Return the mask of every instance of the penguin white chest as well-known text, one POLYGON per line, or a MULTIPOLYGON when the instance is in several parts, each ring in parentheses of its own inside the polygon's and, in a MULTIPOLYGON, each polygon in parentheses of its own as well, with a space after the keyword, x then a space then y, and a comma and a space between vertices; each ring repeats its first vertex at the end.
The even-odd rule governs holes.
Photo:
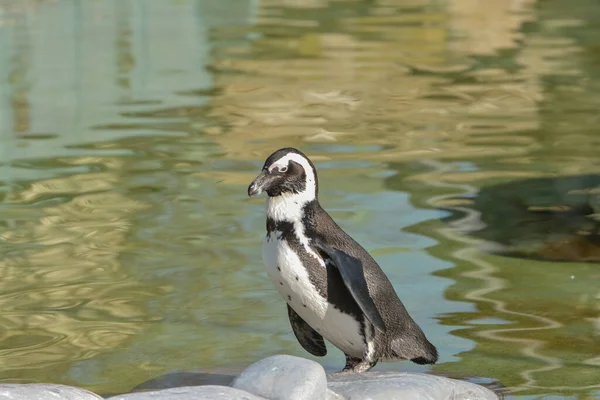
MULTIPOLYGON (((352 316, 341 312, 326 300, 311 281, 307 270, 304 266, 298 254, 289 245, 287 241, 279 239, 276 231, 264 240, 263 251, 263 257, 268 276, 280 294, 295 312, 315 330, 347 354, 357 357, 363 357, 364 342, 359 324, 352 316)), ((324 262, 320 260, 321 265, 325 268, 324 262)))

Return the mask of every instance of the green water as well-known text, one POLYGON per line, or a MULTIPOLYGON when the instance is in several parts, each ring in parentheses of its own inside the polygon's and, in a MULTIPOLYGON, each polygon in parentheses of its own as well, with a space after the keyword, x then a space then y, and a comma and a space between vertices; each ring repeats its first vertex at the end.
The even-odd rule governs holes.
MULTIPOLYGON (((260 256, 264 225, 262 199, 248 200, 245 189, 272 150, 285 146, 297 146, 312 156, 320 173, 321 201, 339 223, 376 256, 410 311, 441 353, 440 363, 430 368, 407 363, 378 364, 377 369, 420 371, 501 382, 515 399, 600 398, 600 276, 597 216, 600 200, 594 198, 600 172, 600 5, 592 0, 446 0, 263 0, 102 0, 70 1, 0 1, 0 95, 0 380, 6 382, 52 382, 82 386, 101 393, 124 392, 147 380, 178 370, 243 366, 278 352, 308 357, 291 334, 284 305, 265 274, 260 256), (573 190, 592 189, 573 204, 573 190), (564 207, 572 211, 535 211, 535 207, 564 207)), ((344 355, 330 346, 329 356, 319 360, 330 372, 342 368, 344 355)))

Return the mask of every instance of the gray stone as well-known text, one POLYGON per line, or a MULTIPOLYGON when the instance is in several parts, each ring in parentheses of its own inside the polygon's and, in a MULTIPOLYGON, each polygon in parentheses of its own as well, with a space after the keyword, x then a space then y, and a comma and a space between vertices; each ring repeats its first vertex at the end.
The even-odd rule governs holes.
POLYGON ((252 394, 245 391, 225 386, 208 385, 206 386, 197 386, 174 388, 156 391, 140 392, 115 396, 108 399, 112 400, 201 400, 267 400, 263 398, 252 394))
POLYGON ((403 400, 407 399, 422 400, 496 400, 500 399, 495 393, 484 387, 468 382, 437 376, 414 373, 384 372, 369 372, 358 374, 335 374, 329 375, 328 388, 341 395, 348 400, 403 400))
POLYGON ((247 367, 234 381, 232 386, 271 400, 325 400, 327 396, 327 383, 325 371, 321 365, 313 361, 297 357, 285 355, 276 355, 261 360, 247 367))
POLYGON ((88 400, 102 400, 103 398, 93 393, 83 389, 69 386, 54 384, 0 384, 0 400, 88 400))

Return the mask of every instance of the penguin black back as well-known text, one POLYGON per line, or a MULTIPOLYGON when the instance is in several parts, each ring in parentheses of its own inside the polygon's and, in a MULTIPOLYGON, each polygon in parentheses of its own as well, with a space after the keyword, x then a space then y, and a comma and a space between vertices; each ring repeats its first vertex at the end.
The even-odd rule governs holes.
POLYGON ((377 307, 385 323, 386 331, 381 338, 381 358, 385 360, 407 359, 419 364, 435 364, 438 359, 437 349, 428 341, 421 329, 412 318, 397 295, 391 283, 383 271, 370 254, 342 229, 320 205, 316 202, 313 206, 315 216, 311 222, 306 221, 307 226, 315 226, 306 232, 307 237, 327 241, 329 246, 340 249, 361 262, 365 279, 369 293, 377 307))

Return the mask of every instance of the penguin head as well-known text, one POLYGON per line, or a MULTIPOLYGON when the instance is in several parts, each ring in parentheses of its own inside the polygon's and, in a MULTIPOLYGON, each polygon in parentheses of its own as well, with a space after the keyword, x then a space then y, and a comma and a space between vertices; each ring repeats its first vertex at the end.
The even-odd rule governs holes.
POLYGON ((252 197, 260 194, 265 191, 269 197, 276 197, 285 195, 302 197, 304 201, 310 201, 316 199, 318 186, 316 171, 314 166, 307 156, 300 151, 294 148, 282 148, 271 154, 266 160, 260 174, 254 180, 248 188, 248 195, 252 197))

